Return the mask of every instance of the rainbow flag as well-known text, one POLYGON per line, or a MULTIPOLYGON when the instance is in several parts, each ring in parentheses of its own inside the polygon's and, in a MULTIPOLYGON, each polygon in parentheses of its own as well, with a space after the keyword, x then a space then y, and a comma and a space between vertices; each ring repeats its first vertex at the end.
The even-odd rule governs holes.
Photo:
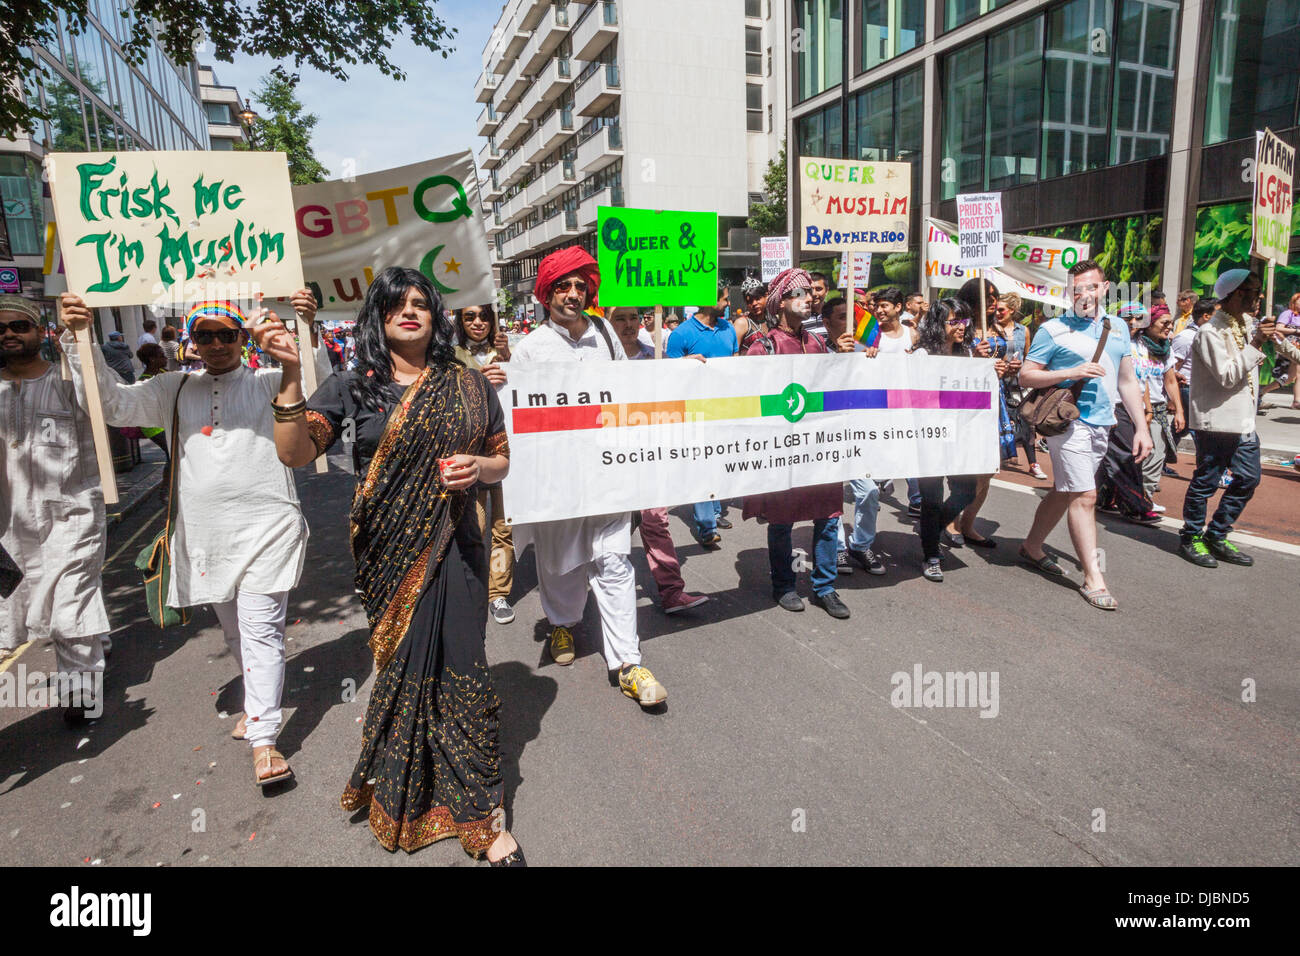
POLYGON ((878 347, 881 337, 880 327, 877 319, 862 306, 855 303, 855 326, 854 339, 868 348, 878 347))

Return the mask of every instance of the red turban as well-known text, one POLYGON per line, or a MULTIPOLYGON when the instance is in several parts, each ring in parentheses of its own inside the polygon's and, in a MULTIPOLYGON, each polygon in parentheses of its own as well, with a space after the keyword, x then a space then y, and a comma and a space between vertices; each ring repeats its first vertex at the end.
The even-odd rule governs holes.
POLYGON ((557 251, 544 258, 539 264, 534 291, 536 297, 548 312, 552 286, 559 280, 574 273, 579 275, 587 284, 588 295, 585 307, 597 306, 597 291, 601 280, 597 263, 584 249, 575 245, 557 251))

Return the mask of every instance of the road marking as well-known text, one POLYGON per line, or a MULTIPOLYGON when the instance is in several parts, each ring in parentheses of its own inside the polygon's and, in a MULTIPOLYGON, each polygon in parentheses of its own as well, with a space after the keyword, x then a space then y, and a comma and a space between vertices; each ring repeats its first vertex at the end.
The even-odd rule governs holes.
POLYGON ((4 673, 23 653, 29 647, 35 642, 29 641, 14 649, 12 653, 0 664, 0 673, 4 673))
MULTIPOLYGON (((1262 548, 1294 556, 1300 556, 1300 545, 1276 540, 1235 530, 1232 534, 1233 540, 1239 544, 1262 548)), ((1038 493, 1040 489, 995 478, 991 482, 992 486, 1039 497, 1038 493)), ((1162 517, 1159 527, 1177 532, 1182 526, 1182 522, 1178 519, 1162 517)), ((1043 488, 1045 492, 1051 489, 1043 488)))
POLYGON ((142 533, 146 530, 164 513, 164 509, 160 509, 136 531, 105 563, 105 567, 109 567, 127 548, 139 538, 142 533))

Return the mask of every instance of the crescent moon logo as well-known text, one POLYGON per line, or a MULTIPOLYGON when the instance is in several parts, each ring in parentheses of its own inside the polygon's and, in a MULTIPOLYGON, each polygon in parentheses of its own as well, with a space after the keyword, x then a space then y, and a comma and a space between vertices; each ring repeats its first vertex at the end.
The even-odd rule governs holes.
POLYGON ((791 422, 797 422, 805 415, 807 408, 807 390, 797 383, 792 383, 781 393, 785 408, 781 415, 791 422))
POLYGON ((421 261, 418 269, 429 278, 439 293, 444 296, 453 294, 460 290, 448 286, 439 281, 435 273, 435 266, 437 258, 445 247, 445 243, 436 247, 428 252, 421 261))

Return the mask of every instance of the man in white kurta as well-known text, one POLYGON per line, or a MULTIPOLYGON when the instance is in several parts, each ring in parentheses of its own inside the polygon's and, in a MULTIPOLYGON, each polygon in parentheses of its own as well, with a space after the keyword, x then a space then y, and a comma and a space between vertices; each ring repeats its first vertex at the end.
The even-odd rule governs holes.
MULTIPOLYGON (((610 670, 617 670, 621 692, 647 707, 664 702, 668 692, 641 663, 636 617, 635 571, 631 562, 631 514, 622 513, 516 526, 516 547, 520 552, 530 538, 534 543, 542 608, 552 626, 549 648, 555 663, 569 665, 575 657, 571 628, 582 619, 589 588, 595 595, 601 619, 604 657, 610 670)), ((508 370, 544 363, 627 361, 625 351, 599 319, 588 319, 583 310, 595 299, 600 277, 593 259, 575 246, 550 255, 540 263, 535 293, 546 310, 549 318, 514 348, 508 370)))
POLYGON ((70 720, 100 713, 104 652, 109 626, 102 594, 101 574, 105 551, 105 509, 89 419, 70 382, 63 381, 59 367, 40 357, 45 327, 35 303, 17 296, 0 296, 0 352, 5 360, 0 391, 0 541, 24 574, 12 596, 0 602, 0 649, 9 651, 28 641, 49 638, 54 642, 58 700, 70 720))
MULTIPOLYGON (((285 668, 284 633, 288 593, 299 582, 309 531, 300 507, 291 470, 281 464, 274 445, 271 403, 280 389, 279 369, 252 370, 239 362, 245 333, 242 314, 228 303, 204 303, 187 316, 187 327, 206 368, 199 373, 166 372, 127 386, 95 355, 105 419, 113 426, 163 427, 170 443, 174 407, 179 396, 178 472, 171 548, 172 564, 167 604, 178 608, 211 603, 244 678, 244 736, 253 748, 259 784, 288 776, 288 767, 274 747, 281 725, 281 701, 285 668), (222 329, 239 332, 231 343, 219 340, 222 329)), ((79 391, 84 387, 80 363, 69 333, 63 341, 79 391)), ((314 316, 314 299, 305 291, 294 296, 294 305, 314 316)), ((65 319, 71 327, 78 298, 65 296, 65 319)))

